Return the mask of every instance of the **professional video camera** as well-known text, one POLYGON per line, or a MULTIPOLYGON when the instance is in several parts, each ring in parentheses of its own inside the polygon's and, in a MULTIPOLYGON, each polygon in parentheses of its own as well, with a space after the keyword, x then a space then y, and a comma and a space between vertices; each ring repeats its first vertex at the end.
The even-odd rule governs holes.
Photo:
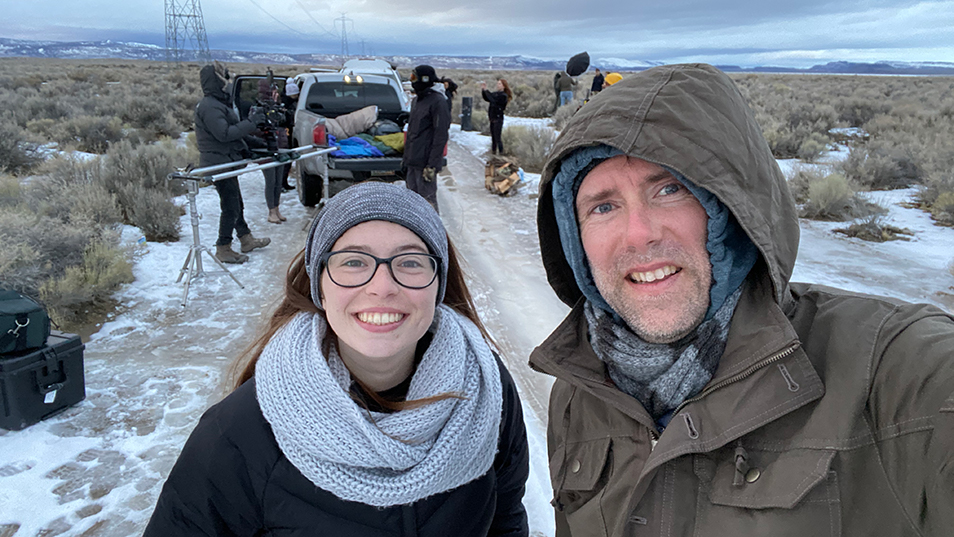
POLYGON ((257 125, 262 130, 268 132, 280 128, 285 121, 287 110, 281 103, 257 99, 256 104, 250 107, 249 114, 251 116, 259 112, 263 114, 265 118, 264 122, 257 125))
MULTIPOLYGON (((252 148, 253 153, 262 153, 270 155, 280 154, 277 143, 279 130, 284 129, 288 112, 279 99, 271 96, 267 98, 257 98, 254 105, 249 109, 249 117, 260 115, 265 119, 257 124, 266 145, 266 149, 252 148)), ((266 79, 269 90, 274 93, 278 87, 274 84, 273 72, 269 68, 266 79)))
MULTIPOLYGON (((265 121, 257 126, 267 134, 274 135, 275 130, 281 127, 286 121, 288 111, 283 105, 280 99, 274 98, 263 99, 260 97, 256 99, 255 104, 249 110, 249 116, 254 115, 260 112, 264 115, 265 121)), ((276 91, 277 87, 274 82, 274 75, 270 68, 267 72, 266 82, 271 91, 276 91)))

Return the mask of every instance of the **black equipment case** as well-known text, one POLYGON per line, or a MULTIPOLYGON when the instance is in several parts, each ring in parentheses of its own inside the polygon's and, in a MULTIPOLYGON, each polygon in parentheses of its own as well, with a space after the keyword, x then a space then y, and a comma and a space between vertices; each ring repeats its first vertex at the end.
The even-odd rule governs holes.
POLYGON ((83 357, 84 346, 79 335, 52 331, 45 347, 20 353, 0 355, 0 427, 10 430, 19 430, 62 411, 85 398, 85 383, 83 357))
POLYGON ((42 348, 46 343, 51 331, 50 320, 45 310, 34 300, 17 292, 10 290, 0 289, 0 355, 23 352, 34 349, 42 348))

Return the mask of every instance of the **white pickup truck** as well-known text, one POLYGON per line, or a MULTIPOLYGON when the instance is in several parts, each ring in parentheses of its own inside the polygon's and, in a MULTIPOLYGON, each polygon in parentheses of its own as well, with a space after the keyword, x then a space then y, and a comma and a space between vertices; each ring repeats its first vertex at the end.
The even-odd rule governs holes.
MULTIPOLYGON (((300 96, 294 113, 295 125, 290 136, 291 148, 311 144, 327 145, 324 119, 338 117, 372 105, 378 107, 378 119, 394 120, 402 129, 409 118, 410 99, 403 87, 399 74, 389 63, 382 60, 361 59, 347 61, 340 70, 316 70, 293 77, 300 89, 300 96)), ((372 178, 388 181, 403 179, 401 156, 388 157, 340 158, 326 156, 296 161, 300 176, 296 189, 300 202, 307 206, 315 206, 351 184, 372 178)), ((241 118, 245 118, 258 95, 258 83, 266 75, 242 75, 237 77, 233 89, 234 107, 241 118)), ((286 80, 277 76, 273 82, 283 89, 286 80)))
MULTIPOLYGON (((394 120, 402 129, 409 118, 410 100, 403 88, 399 74, 387 63, 381 60, 350 60, 338 72, 316 72, 300 74, 295 77, 301 91, 295 115, 295 125, 291 137, 293 146, 315 143, 321 145, 326 145, 324 118, 335 118, 374 104, 378 109, 378 119, 394 120)), ((296 188, 300 201, 307 206, 313 206, 353 183, 374 177, 389 181, 403 179, 400 156, 389 157, 339 158, 326 156, 299 162, 300 179, 296 188), (329 191, 323 191, 326 180, 329 191)))

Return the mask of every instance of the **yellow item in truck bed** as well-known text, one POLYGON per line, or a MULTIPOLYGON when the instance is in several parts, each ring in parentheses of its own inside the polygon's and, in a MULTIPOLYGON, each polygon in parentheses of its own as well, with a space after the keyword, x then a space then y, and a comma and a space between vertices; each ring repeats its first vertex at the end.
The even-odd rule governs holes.
POLYGON ((391 134, 375 136, 374 138, 399 152, 403 153, 405 140, 403 131, 391 134))

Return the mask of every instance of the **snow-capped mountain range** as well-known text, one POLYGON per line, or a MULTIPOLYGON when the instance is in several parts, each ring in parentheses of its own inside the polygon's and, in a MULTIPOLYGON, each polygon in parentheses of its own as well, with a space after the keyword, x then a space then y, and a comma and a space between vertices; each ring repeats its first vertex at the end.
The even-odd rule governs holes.
MULTIPOLYGON (((167 59, 165 48, 156 45, 108 40, 71 42, 19 40, 0 38, 0 57, 21 57, 75 59, 92 59, 107 58, 163 61, 167 59)), ((730 65, 718 65, 721 69, 731 72, 769 72, 916 75, 954 75, 954 62, 907 62, 885 61, 870 63, 838 61, 803 69, 771 66, 742 67, 730 65)), ((566 60, 549 60, 519 55, 509 56, 452 56, 448 55, 384 56, 376 56, 400 67, 410 67, 424 63, 443 69, 563 70, 566 60)), ((280 65, 341 65, 342 56, 334 54, 292 54, 218 50, 211 50, 212 59, 228 62, 280 65)), ((639 71, 665 62, 631 60, 611 57, 607 58, 592 58, 591 65, 599 67, 605 71, 639 71)), ((192 51, 184 51, 182 60, 192 61, 196 59, 192 51)))

